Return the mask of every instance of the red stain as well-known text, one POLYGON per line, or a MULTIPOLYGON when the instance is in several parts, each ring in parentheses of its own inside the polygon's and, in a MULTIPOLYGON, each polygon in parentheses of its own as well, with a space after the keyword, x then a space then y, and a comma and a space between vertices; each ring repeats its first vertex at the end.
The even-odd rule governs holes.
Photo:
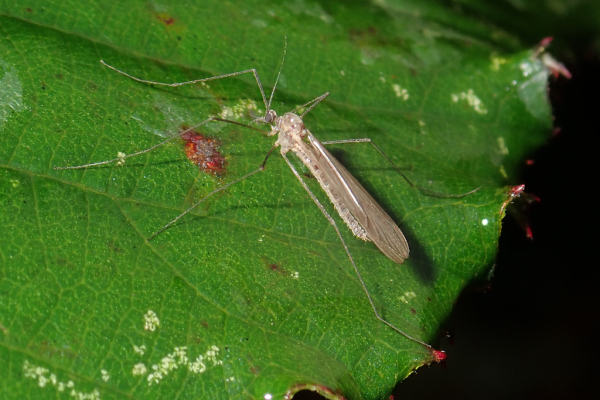
POLYGON ((187 157, 199 167, 203 171, 214 175, 221 176, 226 172, 227 161, 221 154, 218 149, 219 141, 214 138, 206 136, 196 131, 186 131, 189 127, 182 126, 179 132, 185 132, 180 136, 184 143, 184 149, 187 157))
POLYGON ((413 308, 410 309, 410 310, 412 314, 416 315, 417 311, 413 308))
POLYGON ((174 18, 164 14, 159 14, 155 17, 168 26, 174 24, 175 20, 174 18))
POLYGON ((530 159, 526 160, 526 165, 529 166, 530 166, 534 164, 534 160, 533 159, 530 159))
POLYGON ((441 351, 433 349, 432 352, 433 357, 433 361, 438 362, 438 363, 445 360, 447 357, 446 353, 443 351, 441 351))
POLYGON ((287 272, 280 267, 279 265, 272 263, 268 265, 268 268, 273 271, 276 272, 281 273, 279 274, 287 275, 287 272))

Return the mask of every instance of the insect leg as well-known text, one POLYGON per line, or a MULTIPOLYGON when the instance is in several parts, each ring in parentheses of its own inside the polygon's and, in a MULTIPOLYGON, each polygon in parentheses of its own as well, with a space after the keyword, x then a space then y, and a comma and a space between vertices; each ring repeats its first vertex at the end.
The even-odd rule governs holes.
POLYGON ((263 162, 260 167, 253 171, 227 184, 216 189, 205 196, 199 200, 186 210, 178 216, 148 238, 147 241, 149 241, 161 233, 172 225, 203 202, 208 198, 217 193, 224 190, 233 185, 248 178, 256 173, 264 171, 266 163, 269 157, 273 151, 276 147, 272 147, 266 156, 263 162))
POLYGON ((360 273, 350 252, 339 230, 335 221, 326 210, 303 180, 300 175, 284 153, 282 155, 286 162, 296 177, 318 207, 336 231, 337 235, 340 240, 351 263, 370 304, 377 319, 405 337, 429 349, 433 348, 426 343, 409 335, 381 317, 378 311, 360 273))
POLYGON ((184 134, 194 130, 199 127, 209 122, 214 121, 221 121, 235 123, 234 121, 227 121, 219 118, 211 117, 165 140, 149 148, 130 154, 120 154, 117 158, 94 163, 86 164, 77 166, 59 167, 53 167, 53 169, 58 170, 79 169, 113 163, 114 162, 118 162, 123 163, 125 159, 143 154, 151 151, 177 138, 182 136, 184 134))
POLYGON ((102 64, 118 73, 138 82, 156 85, 175 87, 204 82, 230 77, 232 77, 248 73, 252 73, 254 76, 258 85, 265 106, 269 111, 270 104, 267 100, 264 90, 256 69, 251 69, 205 78, 182 82, 172 83, 168 83, 146 80, 133 76, 108 64, 102 60, 99 60, 102 64))

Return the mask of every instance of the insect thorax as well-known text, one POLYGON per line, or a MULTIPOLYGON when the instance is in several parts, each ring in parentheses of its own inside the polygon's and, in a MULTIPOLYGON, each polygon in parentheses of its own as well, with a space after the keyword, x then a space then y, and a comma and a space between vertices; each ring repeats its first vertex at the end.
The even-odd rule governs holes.
POLYGON ((303 138, 307 136, 308 132, 301 117, 293 113, 289 112, 277 118, 272 128, 272 133, 279 133, 278 139, 275 145, 277 146, 281 146, 281 153, 284 154, 293 149, 294 145, 299 142, 303 141, 303 138))

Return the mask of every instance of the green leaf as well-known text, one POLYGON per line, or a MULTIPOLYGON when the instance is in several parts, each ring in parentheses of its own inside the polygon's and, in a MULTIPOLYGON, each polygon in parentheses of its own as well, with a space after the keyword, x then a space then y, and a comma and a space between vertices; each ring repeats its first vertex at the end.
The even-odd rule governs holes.
MULTIPOLYGON (((399 1, 386 5, 261 1, 185 3, 159 6, 153 2, 30 3, 29 8, 6 2, 0 7, 0 154, 1 175, 0 368, 2 391, 10 398, 67 398, 73 394, 95 398, 277 398, 307 388, 331 398, 380 399, 415 369, 434 360, 432 353, 377 321, 336 233, 277 154, 270 157, 265 171, 216 194, 150 242, 146 239, 206 194, 258 167, 275 140, 243 127, 212 122, 201 127, 202 133, 217 138, 228 163, 224 176, 210 175, 187 160, 179 139, 120 165, 61 171, 52 168, 96 162, 146 149, 181 129, 230 110, 241 123, 251 121, 248 103, 265 110, 252 75, 175 88, 141 84, 100 65, 100 59, 137 77, 160 82, 177 82, 256 68, 268 92, 276 78, 287 36, 287 55, 272 107, 282 114, 328 91, 332 94, 304 118, 309 129, 321 140, 370 137, 416 184, 438 192, 462 193, 481 186, 477 193, 461 198, 431 197, 409 186, 369 145, 338 145, 332 151, 402 227, 412 250, 409 259, 401 266, 384 257, 374 245, 355 238, 338 217, 334 216, 380 312, 389 321, 420 340, 432 343, 462 288, 473 280, 486 278, 493 264, 509 189, 526 154, 545 141, 551 128, 544 66, 510 36, 439 6, 399 1)), ((305 179, 333 215, 335 211, 312 178, 305 179)))

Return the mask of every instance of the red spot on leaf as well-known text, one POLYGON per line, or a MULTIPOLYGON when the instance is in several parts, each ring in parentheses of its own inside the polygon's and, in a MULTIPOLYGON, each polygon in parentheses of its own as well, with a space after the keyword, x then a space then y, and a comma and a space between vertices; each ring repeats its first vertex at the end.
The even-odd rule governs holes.
POLYGON ((158 14, 156 17, 166 25, 168 26, 174 24, 175 20, 173 17, 163 14, 158 14))
POLYGON ((526 165, 530 166, 533 165, 535 161, 533 159, 529 159, 527 160, 526 161, 526 165))
POLYGON ((187 131, 188 129, 185 125, 180 128, 184 133, 180 136, 184 143, 184 149, 187 157, 199 167, 203 171, 214 175, 221 176, 226 172, 226 168, 227 162, 218 149, 219 143, 217 139, 204 135, 196 131, 187 131))

